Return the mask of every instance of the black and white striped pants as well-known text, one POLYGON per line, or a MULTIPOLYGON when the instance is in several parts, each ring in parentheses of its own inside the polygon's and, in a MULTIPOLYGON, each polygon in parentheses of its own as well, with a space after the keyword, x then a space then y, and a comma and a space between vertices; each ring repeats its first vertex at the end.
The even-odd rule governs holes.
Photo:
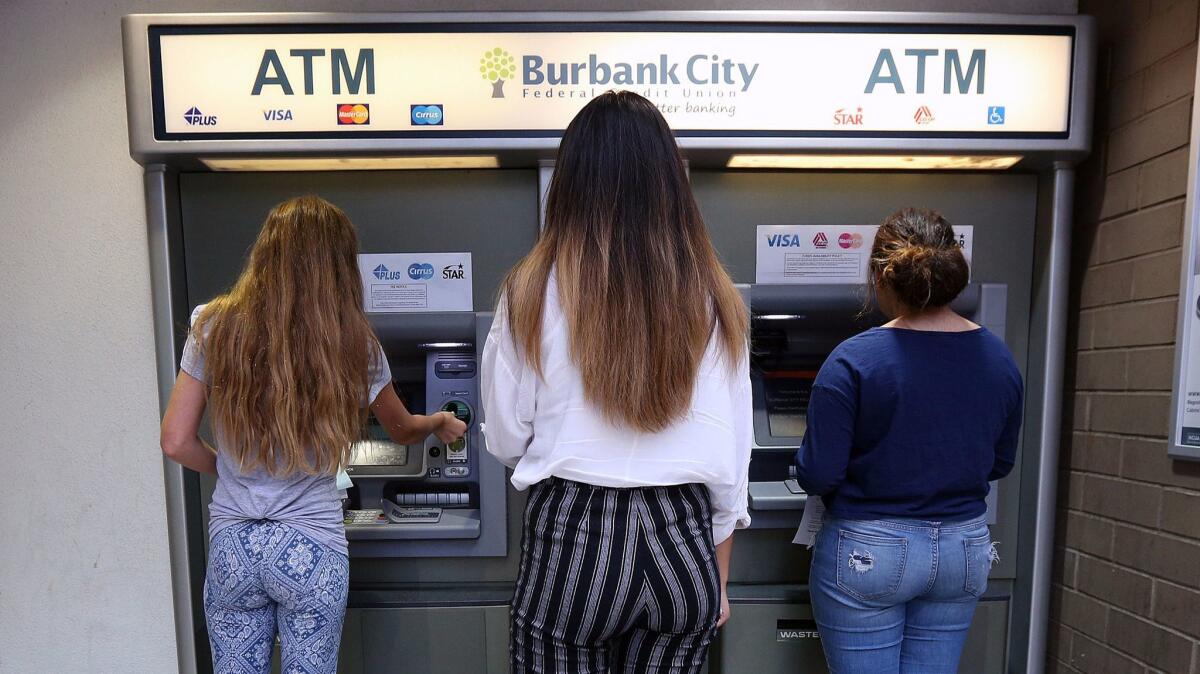
POLYGON ((552 478, 532 486, 525 516, 520 569, 511 614, 510 662, 512 674, 561 672, 594 674, 624 672, 676 674, 700 672, 715 632, 720 609, 719 577, 711 531, 711 513, 707 491, 700 485, 615 489, 552 478))

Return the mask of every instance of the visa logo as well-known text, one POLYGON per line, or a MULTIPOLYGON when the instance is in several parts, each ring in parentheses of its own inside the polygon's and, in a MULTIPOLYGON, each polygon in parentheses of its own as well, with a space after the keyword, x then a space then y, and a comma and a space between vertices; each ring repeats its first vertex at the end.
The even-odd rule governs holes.
POLYGON ((802 245, 799 235, 775 234, 767 237, 768 247, 799 247, 802 245))
POLYGON ((262 111, 264 120, 267 121, 293 121, 293 112, 289 109, 268 109, 262 111))

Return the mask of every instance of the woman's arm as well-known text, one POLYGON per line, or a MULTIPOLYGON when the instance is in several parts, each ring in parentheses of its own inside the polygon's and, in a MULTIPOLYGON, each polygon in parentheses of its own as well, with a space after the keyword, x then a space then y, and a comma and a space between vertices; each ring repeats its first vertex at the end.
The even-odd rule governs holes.
POLYGON ((719 572, 721 593, 720 614, 717 627, 721 627, 729 620, 730 612, 727 590, 733 545, 733 534, 715 546, 716 558, 719 572))
POLYGON ((733 429, 736 457, 734 462, 735 474, 728 476, 728 487, 716 489, 709 488, 713 514, 712 525, 715 553, 721 584, 721 611, 717 626, 722 626, 729 620, 730 610, 727 593, 727 587, 733 544, 733 534, 736 529, 750 526, 748 503, 749 466, 753 442, 753 409, 752 392, 749 376, 749 354, 745 353, 734 378, 736 389, 733 400, 733 429))
POLYGON ((450 413, 442 411, 431 415, 412 415, 400 400, 392 386, 388 385, 382 388, 370 408, 393 442, 406 445, 423 442, 430 434, 435 434, 443 442, 452 442, 462 436, 466 430, 466 424, 450 413))
POLYGON ((842 344, 828 357, 818 373, 812 386, 806 418, 807 428, 800 448, 794 457, 799 485, 808 493, 823 496, 837 489, 845 479, 856 429, 859 397, 859 377, 846 357, 846 344, 842 344))
POLYGON ((508 324, 505 298, 501 297, 497 303, 497 310, 483 350, 480 372, 482 402, 486 415, 484 432, 487 452, 512 469, 524 455, 534 436, 533 419, 536 393, 537 377, 524 362, 517 350, 508 324))
POLYGON ((807 429, 800 448, 794 458, 797 469, 797 481, 808 494, 824 495, 834 491, 844 481, 849 461, 856 421, 855 405, 836 389, 826 387, 818 383, 812 387, 807 415, 807 429))
POLYGON ((1015 463, 1017 448, 1019 443, 1023 414, 1023 386, 1017 373, 1016 378, 1017 392, 1005 424, 996 443, 995 456, 993 466, 988 477, 989 482, 1000 479, 1008 475, 1015 463))
POLYGON ((161 426, 160 443, 163 453, 172 460, 194 471, 216 475, 216 452, 199 438, 198 433, 206 405, 206 385, 181 370, 173 388, 161 426))

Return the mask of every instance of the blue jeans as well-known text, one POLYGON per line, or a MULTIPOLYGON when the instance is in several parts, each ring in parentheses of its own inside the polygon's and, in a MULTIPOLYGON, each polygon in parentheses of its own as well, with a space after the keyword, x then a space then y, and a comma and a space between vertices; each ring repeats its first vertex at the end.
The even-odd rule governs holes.
POLYGON ((893 672, 930 674, 955 673, 979 597, 987 589, 987 578, 995 554, 984 516, 967 522, 940 523, 917 520, 826 520, 816 540, 810 578, 812 606, 831 674, 877 674, 893 672))
POLYGON ((331 674, 335 672, 348 591, 348 556, 313 540, 284 524, 263 519, 237 524, 218 533, 212 541, 204 592, 205 613, 216 674, 268 674, 273 645, 278 632, 282 655, 281 671, 285 674, 331 674))

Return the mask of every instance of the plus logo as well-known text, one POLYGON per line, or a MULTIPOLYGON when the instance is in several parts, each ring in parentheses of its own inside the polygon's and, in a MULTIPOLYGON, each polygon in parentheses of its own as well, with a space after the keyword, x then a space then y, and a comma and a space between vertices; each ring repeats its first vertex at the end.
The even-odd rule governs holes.
POLYGON ((186 123, 192 126, 215 126, 217 123, 217 116, 213 115, 206 115, 197 107, 194 106, 185 112, 183 116, 186 123))
POLYGON ((397 280, 403 277, 401 272, 390 271, 384 264, 381 264, 372 270, 373 275, 378 279, 383 280, 397 280))

